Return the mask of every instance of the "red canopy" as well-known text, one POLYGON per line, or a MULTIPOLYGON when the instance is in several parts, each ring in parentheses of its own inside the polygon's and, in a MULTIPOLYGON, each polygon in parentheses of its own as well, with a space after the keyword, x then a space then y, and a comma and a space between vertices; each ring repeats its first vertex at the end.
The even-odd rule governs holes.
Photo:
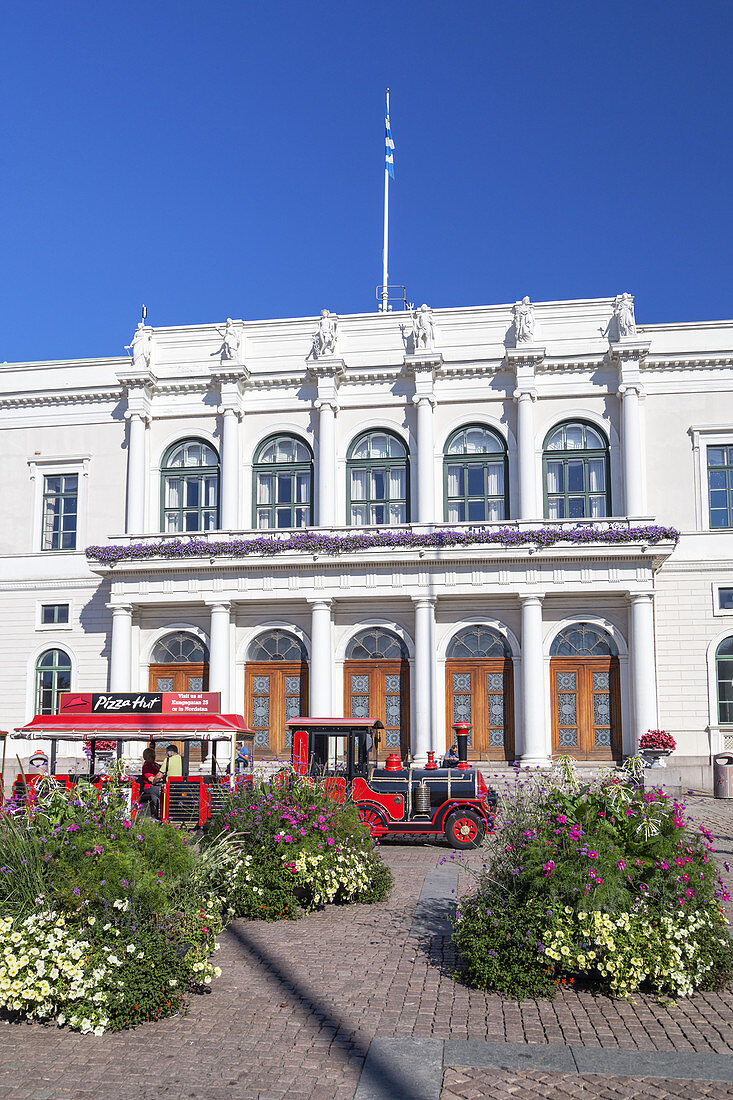
POLYGON ((243 717, 233 714, 161 714, 139 713, 97 714, 37 715, 25 726, 16 728, 15 736, 30 739, 90 740, 107 738, 120 741, 156 739, 168 737, 189 740, 230 740, 233 734, 255 734, 244 723, 243 717))

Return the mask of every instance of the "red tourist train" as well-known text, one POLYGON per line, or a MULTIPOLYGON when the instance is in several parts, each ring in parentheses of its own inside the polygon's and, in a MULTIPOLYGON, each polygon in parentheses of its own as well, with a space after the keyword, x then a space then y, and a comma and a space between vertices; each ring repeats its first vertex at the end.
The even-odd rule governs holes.
POLYGON ((471 767, 467 760, 470 723, 454 724, 458 749, 458 764, 454 767, 437 767, 431 751, 424 769, 403 765, 398 753, 391 753, 380 768, 377 758, 381 724, 370 719, 324 719, 301 717, 286 722, 293 735, 292 763, 296 772, 320 778, 337 801, 343 801, 348 794, 358 807, 360 815, 375 837, 398 836, 433 838, 442 837, 455 849, 469 849, 477 846, 488 832, 493 831, 497 794, 488 788, 478 768, 471 767))

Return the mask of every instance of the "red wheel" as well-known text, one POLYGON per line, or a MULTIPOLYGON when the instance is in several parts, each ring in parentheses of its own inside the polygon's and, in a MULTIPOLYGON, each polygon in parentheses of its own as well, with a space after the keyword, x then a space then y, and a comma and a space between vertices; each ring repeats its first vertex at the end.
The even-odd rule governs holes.
POLYGON ((448 819, 445 828, 445 835, 449 844, 456 849, 470 849, 478 846, 485 835, 485 823, 481 817, 472 810, 468 809, 453 813, 448 819))
POLYGON ((371 836, 377 838, 384 836, 388 831, 386 820, 382 814, 370 806, 363 806, 359 805, 358 810, 361 821, 368 826, 371 836))

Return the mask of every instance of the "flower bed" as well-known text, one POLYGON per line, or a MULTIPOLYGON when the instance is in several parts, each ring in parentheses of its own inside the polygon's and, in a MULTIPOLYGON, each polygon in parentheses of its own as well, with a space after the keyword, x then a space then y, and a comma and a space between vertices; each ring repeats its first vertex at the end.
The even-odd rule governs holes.
POLYGON ((210 960, 217 948, 216 936, 234 915, 265 919, 290 918, 330 901, 377 900, 386 895, 391 880, 352 806, 338 808, 315 790, 277 794, 271 790, 234 793, 200 845, 182 828, 148 819, 131 821, 126 812, 121 790, 113 784, 101 795, 84 780, 71 792, 47 781, 39 786, 33 809, 23 814, 0 814, 0 1009, 18 1018, 51 1019, 81 1031, 99 1034, 185 1011, 189 994, 207 986, 221 972, 210 960))
POLYGON ((517 995, 551 995, 561 984, 579 981, 622 997, 644 988, 663 996, 687 996, 697 989, 719 988, 733 975, 733 951, 720 901, 729 898, 714 864, 712 837, 702 826, 696 831, 683 806, 659 790, 643 790, 628 778, 611 774, 592 784, 580 786, 569 767, 564 780, 521 781, 503 798, 498 827, 474 893, 461 902, 455 920, 454 940, 459 954, 460 975, 472 986, 517 995))
POLYGON ((89 546, 85 551, 87 558, 110 565, 125 560, 143 560, 153 558, 174 559, 196 557, 244 557, 250 555, 273 555, 290 552, 313 554, 339 555, 379 548, 406 549, 437 549, 449 547, 485 545, 549 547, 560 541, 576 544, 626 544, 634 542, 656 543, 662 541, 678 542, 679 533, 675 528, 656 525, 630 526, 607 526, 581 525, 573 527, 550 526, 532 529, 500 528, 441 529, 430 532, 396 531, 386 530, 334 536, 308 531, 283 537, 265 535, 247 539, 211 540, 194 537, 123 545, 89 546))

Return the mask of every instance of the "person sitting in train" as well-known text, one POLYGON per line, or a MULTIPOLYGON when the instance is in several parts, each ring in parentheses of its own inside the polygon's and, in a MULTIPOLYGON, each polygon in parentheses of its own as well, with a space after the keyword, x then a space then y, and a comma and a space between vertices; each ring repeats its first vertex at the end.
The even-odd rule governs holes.
POLYGON ((164 762, 162 772, 163 777, 162 780, 164 782, 168 779, 181 779, 183 774, 182 759, 175 744, 171 743, 166 747, 166 759, 164 762))
POLYGON ((148 802, 152 805, 154 813, 157 815, 160 792, 160 785, 164 779, 160 766, 156 761, 154 748, 149 746, 143 751, 142 786, 139 800, 141 804, 148 802))
POLYGON ((447 751, 443 759, 442 764, 443 768, 454 767, 459 763, 458 748, 455 742, 447 751))

